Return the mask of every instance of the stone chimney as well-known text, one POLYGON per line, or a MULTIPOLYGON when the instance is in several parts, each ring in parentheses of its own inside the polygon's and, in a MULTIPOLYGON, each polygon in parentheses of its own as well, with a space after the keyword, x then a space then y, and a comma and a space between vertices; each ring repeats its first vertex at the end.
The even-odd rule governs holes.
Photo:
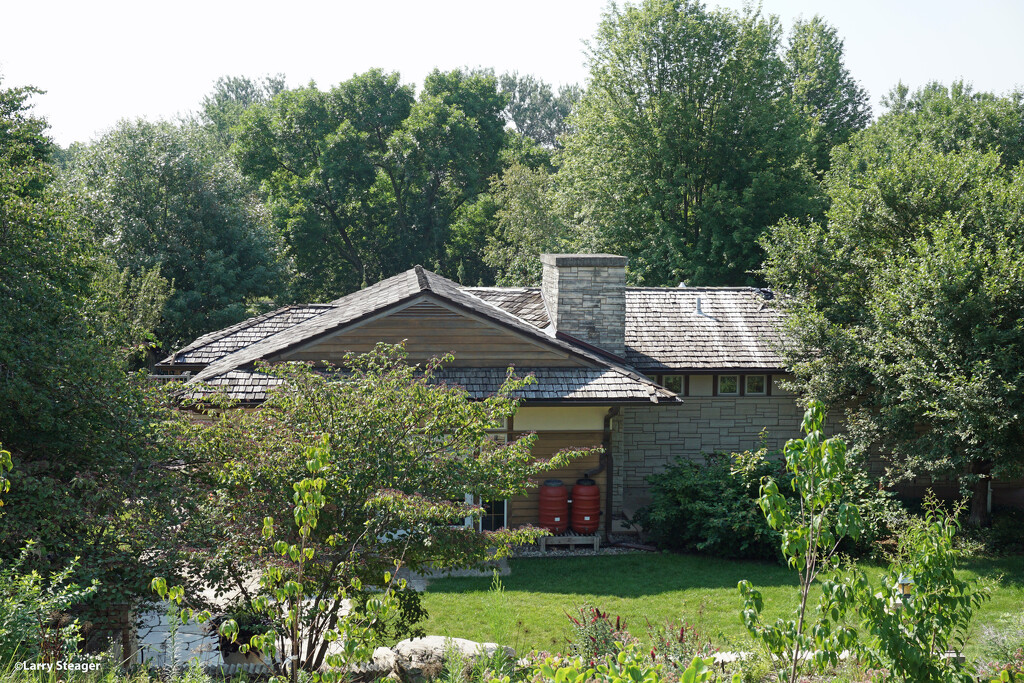
POLYGON ((621 357, 625 356, 625 269, 628 259, 622 256, 606 254, 541 254, 543 269, 542 292, 547 311, 556 331, 621 357))

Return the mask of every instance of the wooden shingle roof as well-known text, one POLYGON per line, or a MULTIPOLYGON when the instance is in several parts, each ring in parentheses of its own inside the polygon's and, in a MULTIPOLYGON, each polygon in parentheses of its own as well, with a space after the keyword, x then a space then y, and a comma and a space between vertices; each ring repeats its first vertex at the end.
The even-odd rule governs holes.
POLYGON ((783 362, 776 350, 780 327, 780 313, 772 306, 770 291, 753 288, 722 288, 683 287, 679 288, 626 288, 626 359, 629 364, 647 373, 659 371, 766 370, 783 370, 783 362))
MULTIPOLYGON (((518 376, 533 376, 536 382, 513 394, 531 402, 580 402, 604 404, 628 402, 657 403, 673 399, 673 394, 653 383, 637 381, 636 377, 615 368, 518 368, 514 369, 518 376)), ((499 368, 446 368, 437 375, 440 380, 464 387, 473 398, 481 398, 495 393, 505 379, 505 371, 499 368)))
MULTIPOLYGON (((629 374, 613 368, 543 368, 516 368, 516 374, 521 377, 532 376, 536 381, 512 395, 533 403, 608 404, 673 402, 674 394, 650 382, 642 382, 629 374)), ((222 391, 230 398, 246 403, 259 403, 266 399, 268 391, 281 384, 281 379, 253 370, 232 370, 205 381, 209 387, 222 391)), ((439 382, 464 388, 471 398, 481 399, 496 393, 506 378, 506 370, 499 368, 445 368, 434 375, 439 382)), ((190 393, 190 398, 199 399, 209 390, 197 388, 190 393)))
MULTIPOLYGON (((417 266, 412 269, 330 303, 325 311, 260 339, 214 360, 191 379, 190 383, 204 382, 222 386, 233 396, 237 387, 244 387, 236 397, 242 400, 259 400, 260 387, 270 387, 269 378, 252 371, 256 360, 272 360, 299 346, 309 343, 418 297, 433 296, 449 304, 583 360, 592 367, 558 368, 559 374, 547 368, 536 377, 546 383, 532 392, 546 392, 547 399, 625 401, 641 400, 676 402, 677 398, 636 371, 604 356, 556 337, 553 330, 544 330, 445 278, 417 266)), ((491 370, 482 369, 464 377, 473 386, 483 386, 491 370)), ((509 306, 509 297, 501 299, 509 306)))
POLYGON ((332 304, 287 305, 274 311, 251 318, 226 328, 204 335, 159 363, 161 367, 179 365, 206 365, 233 352, 262 340, 308 319, 324 313, 332 308, 332 304))
POLYGON ((546 329, 550 324, 550 320, 539 288, 508 288, 470 287, 463 290, 483 300, 488 302, 540 329, 546 329))
MULTIPOLYGON (((781 314, 771 305, 772 295, 768 291, 755 288, 704 287, 666 288, 627 287, 625 291, 625 343, 627 364, 645 373, 666 372, 729 370, 782 370, 782 360, 776 350, 781 314), (696 312, 698 297, 703 315, 696 312)), ((550 325, 540 288, 466 288, 469 292, 543 329, 550 325)))

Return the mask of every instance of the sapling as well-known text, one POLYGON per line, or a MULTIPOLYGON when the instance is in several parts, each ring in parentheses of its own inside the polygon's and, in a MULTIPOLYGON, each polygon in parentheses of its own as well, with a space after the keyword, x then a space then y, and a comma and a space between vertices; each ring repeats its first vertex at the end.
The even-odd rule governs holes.
POLYGON ((858 539, 863 526, 858 507, 843 499, 842 477, 845 469, 846 445, 841 439, 833 438, 825 439, 822 429, 827 414, 821 402, 813 401, 804 415, 802 427, 806 437, 787 441, 783 451, 796 500, 792 501, 783 496, 774 477, 764 477, 758 502, 770 526, 782 534, 781 550, 789 565, 798 571, 800 583, 799 602, 794 619, 778 619, 774 625, 763 624, 760 619, 763 603, 762 595, 745 579, 737 586, 744 600, 743 621, 751 635, 787 667, 779 674, 780 680, 797 681, 801 663, 806 658, 819 669, 837 665, 840 652, 856 644, 856 631, 841 622, 851 598, 851 588, 841 581, 825 581, 816 619, 811 626, 808 611, 808 603, 812 585, 824 573, 838 572, 838 548, 844 538, 858 539))

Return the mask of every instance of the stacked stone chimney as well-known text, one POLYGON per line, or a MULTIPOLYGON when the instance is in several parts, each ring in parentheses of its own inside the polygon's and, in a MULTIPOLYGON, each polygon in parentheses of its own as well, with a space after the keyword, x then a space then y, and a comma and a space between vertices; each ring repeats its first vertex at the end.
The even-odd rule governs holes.
POLYGON ((543 269, 542 292, 549 316, 557 331, 620 357, 625 356, 625 269, 628 259, 622 256, 606 254, 541 254, 543 269))

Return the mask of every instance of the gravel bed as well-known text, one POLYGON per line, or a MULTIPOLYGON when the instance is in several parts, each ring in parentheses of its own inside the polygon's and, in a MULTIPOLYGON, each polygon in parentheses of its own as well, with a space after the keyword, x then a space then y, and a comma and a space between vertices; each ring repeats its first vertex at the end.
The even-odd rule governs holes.
POLYGON ((537 544, 524 545, 517 548, 513 553, 513 557, 576 557, 602 555, 615 555, 658 551, 655 547, 639 543, 635 535, 618 536, 612 534, 609 544, 602 544, 599 550, 595 551, 590 545, 582 544, 574 546, 562 545, 549 545, 547 550, 542 552, 537 544))

